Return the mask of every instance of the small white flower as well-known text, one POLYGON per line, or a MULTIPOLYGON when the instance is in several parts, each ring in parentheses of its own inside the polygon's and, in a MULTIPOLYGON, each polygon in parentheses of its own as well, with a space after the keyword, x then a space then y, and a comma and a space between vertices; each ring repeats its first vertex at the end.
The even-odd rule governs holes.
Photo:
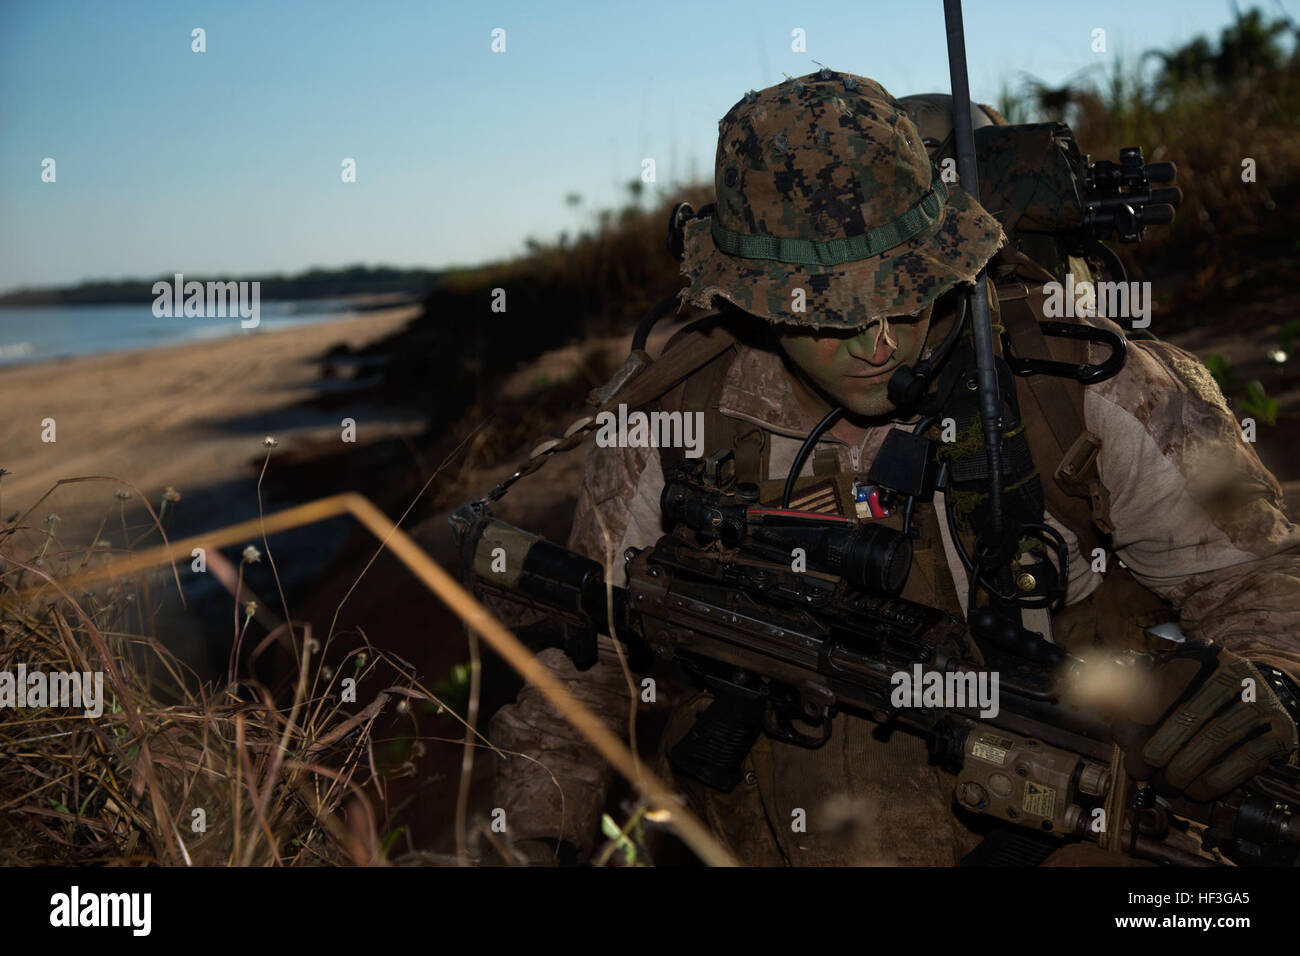
POLYGON ((278 440, 272 436, 268 435, 263 440, 264 447, 269 448, 274 448, 278 446, 278 440))
POLYGON ((250 544, 246 546, 242 553, 242 558, 245 563, 254 563, 260 561, 261 553, 255 546, 250 544))

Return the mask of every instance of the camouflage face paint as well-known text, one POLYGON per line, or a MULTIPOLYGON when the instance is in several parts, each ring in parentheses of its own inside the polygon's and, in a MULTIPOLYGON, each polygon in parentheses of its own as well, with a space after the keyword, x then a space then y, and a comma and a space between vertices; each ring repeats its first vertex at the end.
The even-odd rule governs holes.
POLYGON ((894 371, 902 364, 914 364, 919 359, 928 333, 932 309, 928 307, 915 316, 878 320, 864 329, 845 331, 824 329, 811 334, 779 334, 779 341, 786 354, 820 392, 843 405, 851 413, 866 417, 887 415, 895 409, 887 395, 887 384, 894 371))

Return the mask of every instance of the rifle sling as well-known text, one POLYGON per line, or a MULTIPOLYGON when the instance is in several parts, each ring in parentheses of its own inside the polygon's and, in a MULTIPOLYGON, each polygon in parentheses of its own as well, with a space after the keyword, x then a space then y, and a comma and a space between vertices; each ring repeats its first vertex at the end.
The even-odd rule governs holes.
POLYGON ((602 411, 616 411, 619 404, 624 404, 630 409, 638 408, 663 395, 692 373, 707 364, 735 343, 735 336, 710 316, 691 324, 674 335, 660 356, 602 406, 602 411))

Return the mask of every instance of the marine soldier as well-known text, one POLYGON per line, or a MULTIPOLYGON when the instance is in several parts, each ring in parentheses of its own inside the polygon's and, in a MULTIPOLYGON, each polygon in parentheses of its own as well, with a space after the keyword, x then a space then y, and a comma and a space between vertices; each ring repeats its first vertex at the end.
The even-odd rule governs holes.
MULTIPOLYGON (((1050 274, 1009 249, 1000 223, 961 189, 944 187, 914 121, 880 85, 866 78, 824 70, 745 96, 721 120, 715 174, 717 209, 685 227, 684 300, 714 310, 735 343, 661 398, 660 409, 705 412, 706 450, 733 449, 739 478, 759 484, 763 501, 776 500, 806 435, 838 404, 846 413, 818 439, 800 474, 792 506, 858 515, 857 490, 891 429, 913 428, 919 419, 890 380, 928 360, 941 367, 940 345, 959 319, 962 294, 987 266, 995 328, 1005 329, 1018 351, 1044 347, 1035 331, 1050 274)), ((1297 730, 1251 662, 1266 663, 1300 679, 1300 531, 1283 512, 1280 487, 1246 442, 1217 385, 1192 355, 1160 341, 1132 341, 1120 372, 1093 385, 1015 383, 1024 427, 1004 432, 1026 450, 1006 488, 1036 489, 1013 507, 1038 508, 1069 550, 1064 611, 1026 611, 1023 626, 1071 649, 1143 645, 1152 624, 1175 622, 1190 642, 1212 642, 1214 649, 1167 660, 1125 716, 1148 731, 1126 748, 1130 773, 1199 800, 1225 792, 1275 760, 1295 760, 1297 730), (1242 681, 1255 679, 1255 700, 1242 700, 1242 681)), ((929 762, 923 741, 860 716, 840 715, 828 744, 811 750, 759 737, 739 787, 728 795, 676 779, 709 826, 741 861, 753 864, 956 864, 980 839, 953 809, 952 778, 929 762), (807 828, 791 827, 803 810, 807 828)), ((531 757, 507 761, 497 782, 515 845, 541 860, 559 848, 578 859, 591 850, 611 777, 597 755, 530 685, 490 723, 494 744, 531 757)), ((680 450, 594 447, 590 451, 569 545, 601 562, 661 536, 660 493, 680 450)), ((970 588, 960 551, 971 546, 981 496, 967 495, 954 536, 937 503, 917 506, 913 564, 902 595, 963 618, 970 588)), ((599 663, 581 674, 558 649, 541 658, 620 734, 626 734, 631 692, 612 645, 602 636, 599 663)), ((663 738, 678 737, 707 698, 680 700, 663 738)), ((946 454, 969 457, 977 424, 957 415, 962 431, 946 454)), ((1077 361, 1098 362, 1106 351, 1093 343, 1067 343, 1077 361)), ((1106 317, 1077 320, 1118 336, 1124 330, 1106 317)), ((691 346, 689 334, 668 348, 691 346)))

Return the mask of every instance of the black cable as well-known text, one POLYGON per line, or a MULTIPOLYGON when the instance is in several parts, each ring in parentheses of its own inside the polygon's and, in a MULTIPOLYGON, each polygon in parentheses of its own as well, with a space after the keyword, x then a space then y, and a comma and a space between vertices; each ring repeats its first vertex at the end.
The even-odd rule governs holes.
POLYGON ((974 581, 973 563, 966 553, 957 528, 952 506, 951 491, 948 481, 949 464, 945 461, 940 467, 935 485, 944 492, 944 513, 947 526, 957 554, 970 579, 974 581))
POLYGON ((928 416, 920 419, 912 428, 912 434, 917 435, 923 434, 926 431, 938 420, 938 416, 928 416))
POLYGON ((985 579, 983 567, 976 571, 974 559, 966 553, 956 522, 951 501, 951 489, 947 487, 947 474, 948 464, 946 461, 940 468, 936 486, 945 493, 944 512, 946 522, 954 548, 969 578, 968 601, 967 607, 973 609, 977 585, 982 587, 991 595, 1005 602, 1013 602, 1018 598, 1016 594, 1007 595, 999 591, 985 579))
POLYGON ((965 325, 966 311, 966 301, 964 296, 959 296, 956 316, 949 331, 939 345, 930 352, 929 357, 919 360, 915 366, 901 365, 888 382, 888 396, 895 406, 902 410, 909 410, 918 405, 924 397, 932 377, 959 339, 965 325))
POLYGON ((805 439, 796 456, 787 478, 782 501, 782 509, 788 509, 796 481, 811 450, 821 435, 843 416, 845 409, 841 406, 837 406, 825 415, 823 419, 813 428, 805 439))
MULTIPOLYGON (((1022 605, 1029 608, 1038 607, 1047 607, 1050 614, 1055 615, 1063 609, 1065 595, 1068 589, 1069 565, 1068 547, 1062 534, 1052 526, 1044 522, 1027 523, 1023 526, 1025 531, 1049 536, 1055 549, 1058 565, 1056 595, 1049 594, 1045 596, 1046 603, 1036 602, 1022 605)), ((1038 539, 1046 544, 1044 537, 1038 539)))
MULTIPOLYGON (((980 570, 975 576, 980 586, 989 594, 1004 603, 1020 606, 1020 595, 1014 591, 1005 593, 998 590, 996 585, 988 581, 985 575, 985 564, 992 564, 992 559, 996 557, 996 553, 991 549, 980 549, 977 541, 977 554, 975 558, 980 570)), ((1001 570, 1004 566, 1009 576, 1010 571, 1010 564, 1005 566, 999 565, 997 569, 1001 570)))
POLYGON ((661 319, 679 303, 678 295, 675 293, 658 302, 639 322, 634 334, 631 347, 632 351, 644 350, 649 334, 655 324, 661 319))
POLYGON ((966 296, 962 295, 957 298, 957 314, 952 327, 947 334, 944 339, 931 355, 930 366, 938 365, 951 349, 956 342, 965 325, 967 306, 966 296))

